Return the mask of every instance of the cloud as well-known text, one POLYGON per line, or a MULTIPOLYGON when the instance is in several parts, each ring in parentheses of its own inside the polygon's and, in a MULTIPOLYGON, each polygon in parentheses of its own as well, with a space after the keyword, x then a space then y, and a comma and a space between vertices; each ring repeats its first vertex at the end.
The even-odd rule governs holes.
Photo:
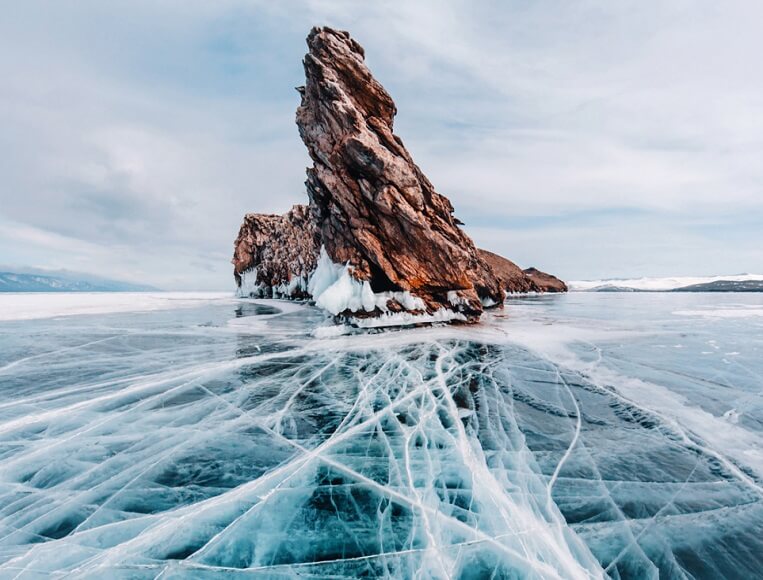
POLYGON ((308 160, 293 122, 306 31, 316 23, 348 28, 366 48, 368 63, 398 103, 397 131, 438 190, 450 197, 472 235, 520 262, 558 270, 570 277, 670 273, 709 273, 760 269, 763 234, 758 227, 734 227, 762 214, 763 76, 757 56, 763 46, 756 27, 763 9, 742 1, 593 2, 403 1, 358 4, 349 0, 300 0, 278 3, 249 0, 136 2, 18 3, 6 8, 0 28, 0 153, 2 237, 0 262, 82 269, 170 288, 225 288, 231 283, 228 259, 241 217, 247 211, 279 212, 305 199, 303 179, 308 160))
POLYGON ((7 243, 27 244, 33 246, 49 251, 54 250, 63 250, 70 253, 86 253, 97 251, 97 247, 77 239, 59 235, 48 231, 32 227, 22 224, 0 223, 0 239, 7 243))

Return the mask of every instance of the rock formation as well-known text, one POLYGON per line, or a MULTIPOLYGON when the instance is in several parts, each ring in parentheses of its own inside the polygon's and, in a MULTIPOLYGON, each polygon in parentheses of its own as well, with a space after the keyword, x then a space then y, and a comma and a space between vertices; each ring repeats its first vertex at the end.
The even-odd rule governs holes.
POLYGON ((490 265, 505 291, 517 293, 523 293, 535 291, 533 284, 520 267, 513 262, 501 256, 487 250, 479 249, 478 252, 483 261, 490 265))
POLYGON ((318 232, 308 206, 296 205, 283 216, 276 215, 249 213, 245 217, 234 245, 234 275, 238 286, 245 289, 247 294, 262 297, 277 295, 293 298, 309 298, 307 291, 307 282, 310 275, 316 269, 319 247, 318 232))
POLYGON ((523 271, 533 283, 537 292, 568 292, 568 287, 564 282, 558 278, 550 274, 541 271, 533 267, 531 267, 523 271))
POLYGON ((495 267, 499 256, 480 251, 460 228, 449 200, 437 192, 412 159, 400 138, 392 133, 396 107, 389 94, 371 74, 364 61, 364 49, 345 32, 315 27, 307 37, 308 51, 304 59, 306 85, 298 88, 302 98, 295 119, 314 165, 306 171, 309 206, 296 206, 284 216, 248 214, 237 239, 233 261, 237 283, 249 294, 309 297, 335 314, 365 318, 404 312, 440 319, 476 321, 485 306, 502 306, 505 288, 526 292, 534 283, 516 265, 495 267), (345 299, 323 300, 317 295, 342 292, 345 299))
POLYGON ((564 282, 557 278, 534 268, 530 268, 523 270, 513 262, 488 250, 478 249, 479 256, 492 268, 507 293, 547 292, 564 292, 568 290, 564 282))
POLYGON ((416 165, 400 139, 392 131, 396 109, 391 97, 366 68, 363 49, 346 33, 323 28, 312 30, 307 40, 309 51, 304 60, 306 84, 302 91, 302 102, 297 112, 297 124, 314 164, 308 171, 307 190, 316 214, 323 244, 334 263, 350 263, 358 280, 369 280, 373 291, 402 290, 422 298, 429 309, 451 308, 447 292, 455 292, 466 313, 478 315, 482 310, 481 298, 501 304, 504 295, 493 273, 479 258, 474 244, 458 226, 450 202, 438 193, 416 165))

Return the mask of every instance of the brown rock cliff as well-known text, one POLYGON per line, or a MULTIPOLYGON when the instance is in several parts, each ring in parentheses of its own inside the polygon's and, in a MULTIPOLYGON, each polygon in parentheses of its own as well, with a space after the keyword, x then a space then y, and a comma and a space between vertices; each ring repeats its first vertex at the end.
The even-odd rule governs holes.
POLYGON ((530 268, 523 270, 513 262, 488 250, 478 249, 479 254, 483 260, 491 266, 506 292, 513 293, 540 292, 567 292, 567 285, 557 278, 534 268, 530 268))

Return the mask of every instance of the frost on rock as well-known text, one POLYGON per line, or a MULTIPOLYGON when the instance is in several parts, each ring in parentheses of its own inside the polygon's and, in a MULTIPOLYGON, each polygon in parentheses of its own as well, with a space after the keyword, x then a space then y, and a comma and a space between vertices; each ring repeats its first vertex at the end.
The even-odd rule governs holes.
POLYGON ((305 276, 294 275, 289 281, 277 285, 271 286, 266 285, 258 281, 258 272, 256 267, 245 271, 240 274, 240 283, 236 290, 236 296, 242 298, 279 298, 288 299, 297 297, 300 298, 305 296, 308 284, 305 276))
POLYGON ((340 315, 353 325, 364 328, 372 328, 456 321, 467 322, 467 317, 457 309, 466 303, 455 290, 447 293, 455 309, 443 308, 430 311, 423 300, 405 291, 395 291, 373 292, 369 281, 355 279, 352 267, 348 264, 336 264, 331 261, 325 249, 321 247, 315 270, 307 277, 293 277, 288 285, 266 286, 259 282, 257 267, 240 273, 240 285, 237 291, 238 297, 269 298, 291 298, 297 289, 301 295, 311 296, 317 306, 336 316, 340 315), (359 317, 360 313, 375 315, 359 317), (390 304, 396 305, 391 310, 390 304))
POLYGON ((492 299, 488 297, 484 297, 480 299, 483 306, 483 307, 487 308, 491 308, 495 306, 496 302, 492 299))
MULTIPOLYGON (((406 310, 422 314, 426 314, 426 306, 423 300, 407 292, 393 291, 374 293, 369 282, 355 279, 352 274, 352 267, 348 265, 334 264, 326 253, 325 248, 321 248, 316 270, 311 276, 307 287, 317 306, 335 315, 343 313, 374 312, 378 310, 382 315, 389 312, 389 302, 394 301, 406 310)), ((397 318, 387 317, 388 323, 375 325, 380 326, 388 325, 391 320, 404 320, 402 316, 397 318)), ((411 316, 410 312, 397 312, 411 316)), ((433 321, 436 317, 430 315, 433 321)))
POLYGON ((252 297, 263 297, 263 290, 261 285, 257 283, 257 269, 254 267, 241 273, 240 278, 240 283, 237 288, 236 295, 243 298, 252 297))

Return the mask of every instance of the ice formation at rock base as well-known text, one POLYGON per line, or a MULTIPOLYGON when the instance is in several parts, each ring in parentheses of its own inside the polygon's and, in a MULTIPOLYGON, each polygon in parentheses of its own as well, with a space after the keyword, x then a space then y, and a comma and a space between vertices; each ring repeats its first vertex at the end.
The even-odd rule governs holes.
MULTIPOLYGON (((308 277, 296 276, 291 279, 288 285, 284 283, 272 287, 263 285, 259 280, 257 269, 253 268, 241 273, 237 296, 244 298, 279 298, 288 299, 306 295, 312 297, 314 304, 335 316, 339 322, 345 322, 360 328, 375 328, 432 324, 442 322, 467 322, 469 318, 460 310, 469 305, 454 290, 447 293, 452 308, 428 309, 423 300, 406 291, 392 291, 374 292, 369 281, 356 279, 353 275, 353 268, 348 264, 336 264, 332 262, 325 250, 321 248, 315 269, 308 277)), ((483 299, 483 306, 488 308, 496 305, 491 299, 483 299)))
POLYGON ((633 320, 619 325, 611 320, 611 296, 582 295, 572 310, 545 297, 516 299, 510 316, 495 315, 477 327, 445 327, 314 338, 314 330, 325 327, 326 315, 312 307, 273 301, 212 301, 200 308, 3 323, 0 327, 0 375, 5 393, 0 408, 0 576, 27 578, 69 574, 78 578, 290 578, 294 577, 483 578, 752 578, 760 571, 763 463, 753 463, 760 441, 761 407, 754 396, 761 377, 759 346, 746 338, 740 318, 671 317, 670 312, 706 307, 696 301, 632 302, 633 320), (704 413, 726 422, 733 438, 714 428, 702 433, 685 427, 704 413), (579 329, 564 321, 587 310, 579 329), (632 332, 635 319, 655 332, 632 332), (733 405, 737 424, 722 418, 733 405), (682 344, 684 357, 669 356, 682 344), (720 390, 712 381, 735 386, 720 390))

